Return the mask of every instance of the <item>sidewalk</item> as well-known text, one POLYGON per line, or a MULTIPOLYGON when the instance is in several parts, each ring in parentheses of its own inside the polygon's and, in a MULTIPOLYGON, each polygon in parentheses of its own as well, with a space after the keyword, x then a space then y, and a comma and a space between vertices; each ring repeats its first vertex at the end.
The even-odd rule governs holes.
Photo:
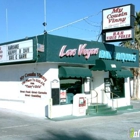
POLYGON ((132 99, 131 100, 131 105, 133 105, 133 108, 136 109, 140 109, 140 100, 132 99))

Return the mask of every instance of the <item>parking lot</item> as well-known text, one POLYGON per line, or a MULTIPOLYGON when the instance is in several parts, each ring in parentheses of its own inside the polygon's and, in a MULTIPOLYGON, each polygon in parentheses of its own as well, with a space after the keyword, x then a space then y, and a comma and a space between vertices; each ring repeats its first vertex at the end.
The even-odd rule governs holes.
MULTIPOLYGON (((131 112, 123 113, 118 115, 110 116, 101 116, 82 118, 58 121, 54 121, 44 118, 34 117, 23 113, 5 109, 0 108, 0 140, 54 140, 68 140, 66 139, 75 140, 125 140, 129 140, 130 132, 129 132, 132 127, 136 131, 140 130, 140 113, 139 111, 135 112, 131 112)), ((135 107, 139 108, 140 104, 140 101, 132 101, 132 103, 135 107)), ((140 138, 133 138, 136 139, 140 139, 140 138)))

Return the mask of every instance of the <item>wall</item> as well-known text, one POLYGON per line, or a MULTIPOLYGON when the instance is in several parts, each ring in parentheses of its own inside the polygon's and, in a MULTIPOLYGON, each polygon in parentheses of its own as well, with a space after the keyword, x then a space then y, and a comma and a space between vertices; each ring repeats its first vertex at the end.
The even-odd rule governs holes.
POLYGON ((92 88, 91 95, 88 96, 88 101, 89 99, 88 105, 91 101, 90 99, 92 98, 92 103, 103 103, 108 104, 108 105, 116 108, 118 107, 130 105, 130 82, 129 78, 125 78, 125 85, 124 83, 125 89, 125 97, 123 98, 115 99, 114 98, 112 103, 112 101, 110 93, 103 93, 105 92, 101 89, 104 89, 104 78, 108 78, 109 77, 109 73, 108 72, 100 71, 94 71, 92 72, 93 76, 93 80, 91 84, 91 90, 92 88), (98 98, 94 96, 96 96, 96 91, 98 94, 98 98))
POLYGON ((34 63, 36 64, 27 64, 3 66, 0 67, 0 86, 1 90, 0 95, 0 107, 12 109, 34 114, 34 115, 45 116, 45 107, 48 103, 48 102, 51 97, 51 91, 50 84, 52 80, 57 79, 58 81, 58 66, 55 64, 50 64, 44 63, 38 64, 34 63))
POLYGON ((115 108, 119 107, 126 106, 130 105, 130 79, 129 78, 125 78, 125 85, 124 83, 125 91, 125 97, 123 98, 117 98, 113 99, 113 103, 111 98, 111 101, 110 99, 109 106, 111 106, 115 108))
POLYGON ((73 108, 73 104, 69 104, 65 105, 55 105, 51 107, 51 113, 50 117, 53 118, 67 116, 72 115, 73 108))
MULTIPOLYGON (((51 81, 55 80, 56 78, 59 82, 58 75, 58 65, 56 64, 42 63, 38 64, 34 63, 36 64, 27 64, 3 66, 0 67, 0 86, 1 90, 0 95, 0 107, 4 108, 8 108, 19 111, 28 113, 39 116, 45 117, 46 111, 45 113, 45 109, 48 104, 51 97, 51 81)), ((91 94, 87 95, 88 100, 88 104, 91 100, 92 99, 92 103, 105 103, 109 105, 110 106, 112 106, 112 101, 110 98, 110 93, 106 93, 106 94, 101 90, 104 89, 104 78, 108 78, 108 72, 100 71, 92 71, 93 78, 91 84, 91 94), (95 90, 98 94, 98 98, 94 97, 96 96, 95 90)), ((123 106, 130 105, 130 91, 129 78, 125 79, 125 98, 115 99, 113 101, 113 106, 115 107, 119 107, 123 106)), ((58 117, 67 115, 71 115, 72 111, 72 105, 68 105, 66 106, 53 106, 52 109, 52 117, 58 117), (60 111, 57 110, 62 110, 60 111), (63 110, 68 110, 66 111, 63 110)))
POLYGON ((100 71, 92 71, 93 79, 91 85, 91 89, 92 89, 91 93, 92 95, 91 96, 93 104, 94 103, 98 103, 96 102, 101 103, 107 103, 107 98, 102 91, 103 88, 104 90, 104 78, 108 78, 108 72, 100 71), (95 95, 96 97, 96 91, 98 93, 98 97, 96 99, 95 95))

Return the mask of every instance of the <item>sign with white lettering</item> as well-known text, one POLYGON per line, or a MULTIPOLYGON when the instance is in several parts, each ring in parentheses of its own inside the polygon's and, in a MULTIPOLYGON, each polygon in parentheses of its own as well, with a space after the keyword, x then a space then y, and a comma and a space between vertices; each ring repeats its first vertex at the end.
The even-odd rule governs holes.
POLYGON ((105 33, 105 41, 107 42, 114 41, 125 40, 129 40, 130 38, 130 41, 133 37, 133 33, 131 28, 130 30, 125 30, 119 31, 109 32, 105 33))
POLYGON ((33 40, 28 40, 24 41, 18 42, 13 43, 0 46, 0 63, 8 63, 13 62, 26 61, 33 60, 33 40))
POLYGON ((136 58, 137 58, 136 54, 125 53, 121 52, 117 52, 113 53, 110 51, 100 50, 99 53, 99 58, 104 59, 111 59, 109 60, 113 59, 124 62, 136 62, 136 58))
POLYGON ((134 5, 130 4, 132 5, 128 5, 117 7, 106 9, 103 10, 103 30, 114 29, 124 27, 122 28, 127 27, 133 26, 131 24, 131 20, 133 19, 130 19, 135 17, 133 17, 134 15, 134 5))

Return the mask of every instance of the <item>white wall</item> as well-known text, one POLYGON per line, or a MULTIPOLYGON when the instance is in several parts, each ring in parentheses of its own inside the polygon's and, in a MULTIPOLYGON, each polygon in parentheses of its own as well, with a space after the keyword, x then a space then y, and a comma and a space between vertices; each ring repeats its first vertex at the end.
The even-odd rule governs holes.
MULTIPOLYGON (((123 98, 115 99, 113 100, 113 104, 115 108, 119 107, 126 106, 130 105, 130 78, 125 78, 125 82, 124 86, 125 90, 125 97, 123 98)), ((111 104, 112 104, 112 103, 111 102, 111 104)))
POLYGON ((55 105, 51 107, 51 118, 61 117, 66 116, 72 115, 73 107, 73 105, 72 104, 69 104, 65 105, 55 105))
POLYGON ((45 116, 45 107, 48 103, 48 102, 51 97, 51 89, 50 85, 51 81, 55 79, 59 80, 58 77, 58 66, 55 64, 49 64, 45 63, 39 64, 34 63, 36 64, 29 64, 2 66, 0 68, 0 86, 1 90, 0 95, 0 107, 7 108, 8 108, 21 111, 34 114, 36 115, 45 116), (33 91, 34 92, 37 91, 34 95, 39 95, 40 97, 25 96, 26 92, 30 92, 29 95, 33 95, 33 91), (36 75, 37 76, 27 76, 25 75, 30 73, 35 73, 36 75), (44 77, 39 77, 38 78, 37 73, 39 73, 44 77), (31 81, 29 82, 25 82, 25 81, 31 79, 31 81), (37 94, 39 93, 48 93, 46 94, 37 94), (36 85, 31 87, 28 87, 32 85, 36 85), (37 88, 38 85, 41 88, 37 88), (39 80, 41 82, 36 82, 39 80), (21 77, 23 77, 22 79, 21 81, 21 77), (46 80, 43 79, 46 78, 46 80))
POLYGON ((125 90, 125 97, 123 98, 117 98, 113 99, 113 103, 111 98, 111 101, 110 99, 109 106, 115 107, 114 108, 126 106, 130 105, 130 79, 129 78, 125 78, 125 82, 124 86, 125 90))
POLYGON ((103 93, 105 92, 101 90, 104 89, 104 78, 108 78, 109 77, 109 73, 108 72, 100 71, 94 71, 92 72, 93 78, 93 82, 91 84, 91 95, 88 95, 88 101, 89 99, 88 105, 91 101, 90 100, 92 97, 92 103, 103 103, 108 104, 108 105, 116 108, 119 107, 130 105, 130 82, 129 78, 125 78, 125 85, 124 83, 125 89, 125 97, 123 98, 115 99, 114 98, 112 103, 112 101, 110 93, 103 93), (96 92, 95 92, 96 90, 98 94, 98 98, 96 97, 94 96, 96 96, 96 92))
MULTIPOLYGON (((59 82, 58 75, 58 64, 38 63, 40 64, 37 63, 33 64, 29 64, 2 66, 0 68, 0 86, 1 90, 0 95, 0 107, 4 108, 8 108, 37 115, 45 117, 45 109, 48 104, 51 97, 51 81, 55 80, 56 78, 59 82), (39 98, 30 96, 30 97, 25 96, 26 92, 31 92, 33 91, 38 91, 35 95, 39 92, 45 92, 48 94, 39 94, 41 95, 39 98), (32 76, 27 76, 25 75, 31 73, 35 73, 35 74, 39 73, 44 77, 32 76), (31 88, 27 87, 33 85, 31 84, 36 85, 41 87, 39 88, 35 88, 33 87, 31 88), (33 80, 39 80, 43 83, 40 83, 33 80), (30 80, 31 78, 31 82, 27 81, 25 80, 30 80), (21 91, 25 91, 22 94, 21 91), (45 77, 46 81, 44 79, 45 77)), ((109 93, 105 93, 101 90, 104 89, 104 78, 108 78, 108 72, 100 71, 92 71, 93 79, 91 85, 91 94, 86 95, 88 99, 89 103, 92 100, 93 103, 106 103, 110 106, 112 106, 112 100, 110 99, 110 95, 109 93), (98 98, 94 98, 96 95, 95 90, 98 94, 98 98)), ((129 78, 128 78, 126 79, 125 80, 125 98, 117 99, 119 100, 115 99, 113 103, 114 107, 119 107, 123 106, 130 105, 130 93, 129 78)), ((65 106, 53 106, 53 108, 52 112, 54 116, 59 117, 57 116, 71 115, 72 109, 72 105, 69 105, 65 106), (62 109, 60 112, 60 110, 57 112, 58 109, 62 109)), ((29 94, 32 95, 32 93, 29 94)))
POLYGON ((101 103, 106 103, 107 102, 107 98, 102 91, 103 88, 104 90, 104 78, 108 78, 108 72, 100 71, 92 71, 93 79, 92 84, 91 82, 91 87, 92 91, 91 92, 92 96, 91 94, 92 98, 91 96, 93 102, 96 103, 96 102, 101 103), (97 91, 98 95, 98 100, 96 97, 95 99, 96 93, 97 91))

